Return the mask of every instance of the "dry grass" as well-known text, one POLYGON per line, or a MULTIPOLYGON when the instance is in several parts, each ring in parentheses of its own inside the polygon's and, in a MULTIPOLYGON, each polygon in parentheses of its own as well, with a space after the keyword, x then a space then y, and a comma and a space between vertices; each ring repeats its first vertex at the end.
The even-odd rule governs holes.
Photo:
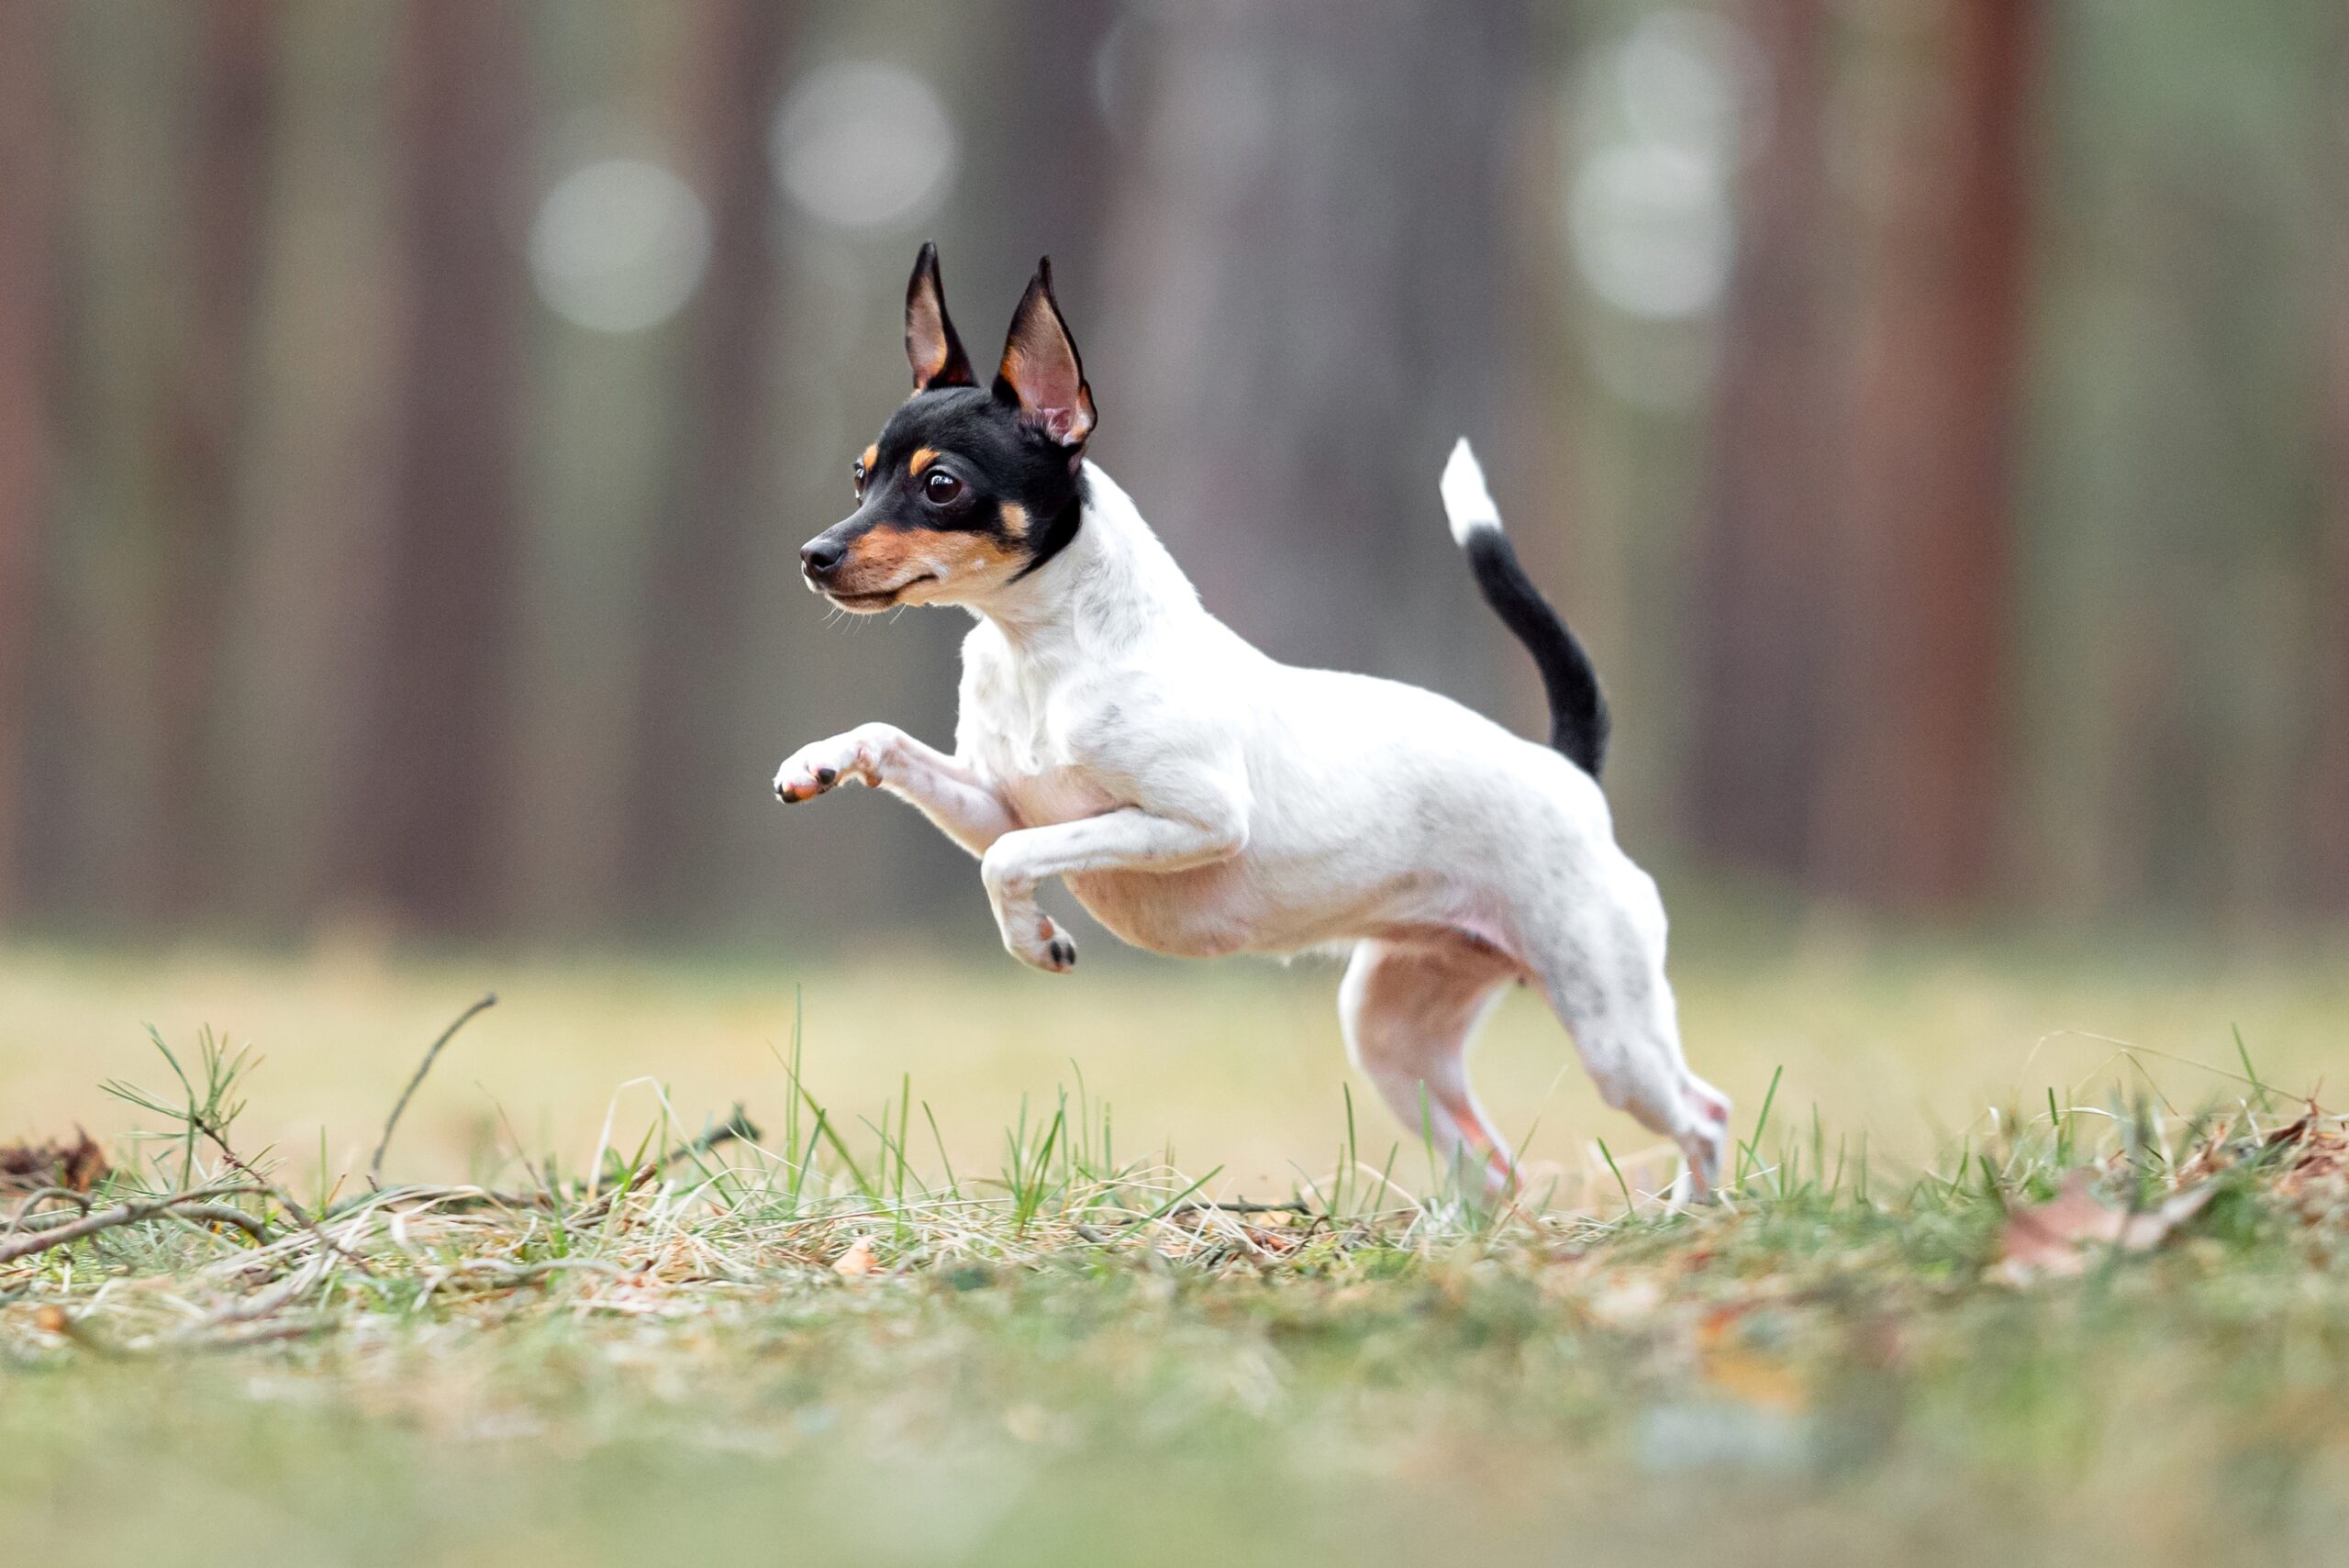
MULTIPOLYGON (((1332 1102, 1313 1134, 1275 1133, 1286 1179, 1266 1186, 1164 1156, 1163 1125, 1045 1085, 985 1141, 906 1062, 953 1051, 905 1035, 854 1112, 817 1084, 863 1068, 782 1029, 747 1130, 722 1121, 728 1091, 678 1103, 649 1085, 550 1139, 497 1124, 465 1180, 369 1186, 365 1175, 390 1103, 452 1006, 372 1060, 327 1156, 273 1134, 278 1068, 180 1032, 108 1066, 122 1094, 75 1114, 146 1133, 96 1191, 7 1200, 0 1277, 0 1514, 17 1559, 596 1563, 718 1552, 889 1562, 1529 1561, 1722 1551, 1742 1562, 2186 1562, 2256 1551, 2321 1556, 2349 1520, 2349 1291, 2341 1128, 2271 1085, 2296 1050, 2274 1018, 2324 1016, 2338 972, 2318 965, 2269 993, 2239 977, 2032 980, 1976 962, 1843 957, 1835 982, 1692 974, 1692 1010, 1811 1006, 1810 1019, 1909 1018, 1909 1041, 1966 1039, 1979 1018, 2131 995, 2130 1017, 2224 1043, 2192 1072, 2099 1043, 2084 1065, 1943 1105, 1946 1132, 1820 1112, 1787 1073, 1745 1084, 1739 1188, 1721 1205, 1681 1213, 1653 1197, 1664 1164, 1575 1155, 1518 1207, 1488 1209, 1332 1102), (2188 992, 2253 997, 2256 1068, 2221 1024, 2185 1017, 2188 992), (195 1208, 124 1216, 65 1246, 44 1230, 183 1195, 195 1208), (1242 1211, 1208 1203, 1243 1191, 1297 1207, 1242 1211)), ((1172 1017, 1173 981, 1113 973, 1084 1064, 1209 1043, 1252 1014, 1304 1006, 1302 984, 1258 975, 1172 1017)), ((460 1143, 421 1136, 483 1061, 514 1056, 529 1006, 510 998, 451 1042, 392 1141, 385 1171, 445 1168, 460 1143)), ((630 985, 656 997, 596 1039, 674 1007, 767 1007, 775 992, 734 976, 586 978, 562 1015, 578 1027, 630 985)), ((239 984, 288 974, 313 1017, 339 1004, 317 967, 262 965, 239 984)), ((375 997, 451 987, 451 971, 429 966, 373 979, 375 997)), ((1012 993, 985 981, 955 993, 974 1018, 1012 993)), ((647 1033, 682 1059, 694 1037, 668 1026, 647 1033)), ((1902 1059, 1916 1083, 1967 1070, 1902 1059)), ((540 1103, 510 1087, 497 1097, 532 1121, 540 1103)), ((1616 1124, 1575 1114, 1590 1149, 1616 1124)), ((522 965, 524 996, 560 972, 522 965)))
MULTIPOLYGON (((1128 1149, 1166 1151, 1194 1172, 1220 1166, 1232 1191, 1277 1194, 1333 1159, 1350 1074, 1337 1031, 1330 966, 1130 962, 1102 939, 1073 976, 1036 976, 992 951, 963 958, 901 947, 877 958, 675 963, 627 955, 555 960, 495 954, 389 960, 360 949, 274 958, 200 949, 111 954, 72 949, 0 948, 0 1142, 66 1135, 77 1123, 112 1142, 134 1119, 95 1086, 151 1072, 144 1025, 184 1043, 209 1026, 264 1055, 267 1090, 246 1114, 246 1137, 317 1167, 358 1171, 424 1044, 470 999, 495 989, 504 1003, 471 1026, 411 1109, 399 1141, 405 1171, 440 1181, 480 1177, 513 1140, 584 1161, 616 1096, 622 1123, 640 1127, 652 1115, 651 1079, 693 1117, 740 1101, 762 1126, 780 1121, 787 1100, 779 1062, 802 1007, 808 1086, 827 1103, 874 1118, 910 1074, 958 1163, 993 1160, 1001 1127, 1083 1073, 1094 1097, 1115 1106, 1128 1149)), ((1829 932, 1790 952, 1742 958, 1700 931, 1683 941, 1675 969, 1692 1061, 1751 1117, 1777 1073, 1782 1113, 1819 1117, 1888 1158, 1921 1165, 1997 1106, 2052 1084, 2089 1094, 2111 1077, 2118 1040, 2183 1104, 2220 1091, 2223 1082, 2165 1060, 2232 1065, 2236 1027, 2277 1083, 2317 1084, 2349 1047, 2349 951, 2219 961, 2153 951, 1870 945, 1829 932)), ((1594 1137, 1623 1153, 1645 1143, 1637 1128, 1597 1102, 1561 1030, 1530 995, 1508 996, 1478 1051, 1477 1084, 1531 1163, 1585 1173, 1594 1137)), ((1364 1107, 1361 1139, 1380 1150, 1396 1135, 1381 1109, 1364 1107)))

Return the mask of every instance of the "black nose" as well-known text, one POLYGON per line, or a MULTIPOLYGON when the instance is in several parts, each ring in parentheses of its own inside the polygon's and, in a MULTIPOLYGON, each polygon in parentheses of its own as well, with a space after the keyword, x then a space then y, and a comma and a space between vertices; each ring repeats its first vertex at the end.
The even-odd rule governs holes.
POLYGON ((829 576, 837 569, 846 553, 846 546, 827 537, 820 536, 803 547, 800 555, 804 568, 810 576, 820 580, 829 576))

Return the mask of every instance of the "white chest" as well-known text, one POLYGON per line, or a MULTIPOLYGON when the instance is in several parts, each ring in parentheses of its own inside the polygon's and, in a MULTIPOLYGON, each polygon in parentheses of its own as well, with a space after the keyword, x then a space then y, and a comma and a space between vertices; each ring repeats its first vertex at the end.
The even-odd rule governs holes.
POLYGON ((1011 670, 978 669, 965 687, 960 727, 961 750, 999 788, 1027 826, 1063 822, 1097 815, 1120 804, 1084 766, 1073 740, 1075 704, 1052 684, 1020 681, 1011 670))

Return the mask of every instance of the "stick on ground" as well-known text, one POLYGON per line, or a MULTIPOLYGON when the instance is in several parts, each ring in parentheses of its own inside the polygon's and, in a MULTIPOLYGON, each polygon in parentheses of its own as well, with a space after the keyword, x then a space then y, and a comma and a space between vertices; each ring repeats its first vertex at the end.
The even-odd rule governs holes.
POLYGON ((456 1018, 429 1047, 418 1067, 389 1114, 383 1134, 369 1165, 370 1187, 380 1187, 380 1173, 388 1147, 397 1125, 410 1100, 432 1068, 438 1056, 460 1030, 477 1015, 496 1005, 498 996, 493 992, 485 995, 456 1018))
POLYGON ((149 1219, 195 1205, 202 1212, 215 1207, 207 1201, 225 1195, 252 1190, 240 1185, 209 1187, 169 1195, 159 1198, 128 1201, 77 1218, 65 1225, 32 1234, 20 1234, 0 1243, 0 1264, 77 1240, 100 1231, 149 1219))

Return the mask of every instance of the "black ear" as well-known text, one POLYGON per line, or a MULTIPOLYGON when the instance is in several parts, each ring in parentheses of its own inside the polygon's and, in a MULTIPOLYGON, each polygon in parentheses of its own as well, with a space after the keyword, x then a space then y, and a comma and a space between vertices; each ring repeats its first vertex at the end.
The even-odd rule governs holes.
POLYGON ((1049 257, 1041 261, 1014 316, 994 387, 996 397, 1018 406, 1021 415, 1058 444, 1074 449, 1082 446, 1097 424, 1096 411, 1079 354, 1053 297, 1049 257))
POLYGON ((945 307, 935 242, 923 244, 907 287, 905 334, 906 345, 917 394, 939 386, 974 385, 974 376, 945 307))

